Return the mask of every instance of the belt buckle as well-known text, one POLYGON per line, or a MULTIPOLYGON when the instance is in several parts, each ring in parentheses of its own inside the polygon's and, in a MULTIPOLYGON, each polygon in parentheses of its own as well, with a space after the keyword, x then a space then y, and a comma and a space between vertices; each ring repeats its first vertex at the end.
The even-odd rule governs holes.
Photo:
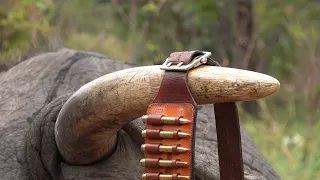
POLYGON ((186 65, 182 65, 182 63, 180 63, 176 65, 172 65, 172 63, 170 62, 168 62, 168 57, 166 60, 162 65, 162 66, 159 68, 163 70, 180 71, 187 71, 193 68, 195 68, 203 64, 207 63, 207 58, 211 56, 211 52, 209 52, 203 51, 204 54, 193 59, 190 63, 186 65))

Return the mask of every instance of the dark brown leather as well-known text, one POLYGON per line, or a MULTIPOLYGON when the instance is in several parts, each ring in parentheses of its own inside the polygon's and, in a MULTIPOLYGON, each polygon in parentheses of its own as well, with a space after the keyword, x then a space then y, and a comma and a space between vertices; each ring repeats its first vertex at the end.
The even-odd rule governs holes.
POLYGON ((161 129, 155 129, 157 130, 153 129, 147 129, 146 132, 146 138, 153 139, 163 139, 160 137, 160 133, 161 129))
POLYGON ((175 154, 179 154, 179 151, 178 153, 177 148, 181 146, 180 144, 178 145, 176 144, 172 146, 172 153, 175 154))
POLYGON ((146 173, 146 179, 149 180, 159 180, 159 177, 160 173, 146 173))
MULTIPOLYGON (((172 168, 150 168, 146 167, 145 171, 147 174, 147 180, 151 180, 156 177, 156 173, 173 174, 177 179, 177 174, 180 174, 184 176, 190 176, 190 179, 194 179, 193 167, 194 163, 194 147, 196 116, 196 107, 197 105, 190 92, 187 83, 186 72, 166 71, 162 81, 160 89, 154 101, 148 108, 147 113, 153 117, 158 117, 161 115, 172 117, 182 116, 192 122, 186 125, 164 125, 154 120, 148 121, 147 119, 146 130, 153 130, 154 134, 160 129, 168 131, 176 131, 176 136, 178 131, 189 133, 191 135, 189 138, 175 139, 157 139, 147 138, 151 136, 148 136, 145 140, 146 145, 145 158, 160 158, 166 160, 170 160, 174 161, 178 159, 189 163, 190 167, 172 168), (153 154, 159 152, 156 148, 160 144, 172 146, 176 144, 175 148, 173 148, 173 151, 177 151, 178 146, 191 149, 191 152, 177 154, 173 153, 167 153, 153 154), (154 173, 151 178, 151 173, 154 173)), ((236 104, 232 102, 230 103, 223 103, 215 104, 214 107, 216 122, 218 145, 220 176, 221 180, 244 180, 240 131, 239 122, 236 104)), ((187 52, 176 52, 171 54, 167 60, 173 64, 171 65, 176 65, 182 62, 182 65, 187 65, 196 57, 203 54, 201 51, 189 51, 187 52)), ((216 64, 211 60, 209 64, 216 64)))
POLYGON ((173 174, 172 179, 173 180, 178 180, 178 174, 173 174))
POLYGON ((190 92, 186 83, 186 73, 184 72, 177 72, 167 71, 164 76, 159 90, 157 95, 153 103, 176 103, 174 104, 182 103, 186 103, 191 104, 195 107, 196 107, 196 103, 193 98, 190 92))
POLYGON ((145 167, 147 167, 158 168, 159 166, 159 162, 160 158, 157 159, 147 158, 145 160, 145 167))
POLYGON ((240 128, 239 124, 238 113, 236 105, 233 101, 230 103, 218 103, 214 105, 215 114, 216 122, 216 127, 218 143, 219 164, 220 170, 220 180, 244 180, 243 164, 241 144, 240 128))
POLYGON ((175 123, 176 125, 180 125, 179 119, 180 117, 179 118, 175 118, 175 123))
POLYGON ((159 148, 159 146, 162 144, 147 144, 146 142, 145 147, 146 145, 145 149, 145 153, 149 153, 158 154, 160 153, 159 148))
POLYGON ((161 122, 161 117, 164 115, 158 114, 150 114, 152 115, 148 115, 147 122, 148 124, 157 125, 162 125, 161 122))
POLYGON ((176 139, 180 139, 178 135, 179 132, 181 132, 181 131, 177 131, 177 130, 173 132, 173 137, 176 139))
POLYGON ((172 160, 171 164, 172 168, 177 168, 177 164, 176 164, 178 160, 172 160))
POLYGON ((186 65, 188 64, 196 57, 203 54, 201 51, 185 51, 183 52, 175 52, 171 53, 169 57, 168 58, 169 62, 173 63, 172 64, 172 65, 176 65, 182 62, 182 65, 186 65))

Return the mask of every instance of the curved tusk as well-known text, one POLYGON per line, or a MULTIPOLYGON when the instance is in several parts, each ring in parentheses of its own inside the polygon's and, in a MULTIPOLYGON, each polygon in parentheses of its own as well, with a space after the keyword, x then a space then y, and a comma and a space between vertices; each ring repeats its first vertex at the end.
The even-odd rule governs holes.
MULTIPOLYGON (((154 99, 159 89, 164 73, 158 66, 146 66, 144 67, 131 68, 105 75, 83 86, 74 94, 69 99, 64 105, 59 114, 55 127, 55 136, 57 144, 61 154, 66 161, 71 164, 89 164, 97 161, 111 153, 116 144, 117 136, 117 131, 126 123, 144 114, 148 106, 154 99)), ((272 77, 260 73, 224 67, 202 66, 188 72, 188 83, 195 100, 199 104, 236 101, 246 101, 261 98, 275 93, 280 87, 279 81, 272 77)))

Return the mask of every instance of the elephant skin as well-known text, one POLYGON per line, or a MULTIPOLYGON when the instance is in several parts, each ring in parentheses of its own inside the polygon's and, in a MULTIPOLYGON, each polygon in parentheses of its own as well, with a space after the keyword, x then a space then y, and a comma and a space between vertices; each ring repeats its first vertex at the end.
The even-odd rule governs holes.
MULTIPOLYGON (((112 153, 98 162, 87 165, 71 165, 64 162, 55 143, 54 132, 55 121, 61 108, 68 98, 78 89, 85 84, 105 74, 135 66, 125 63, 111 60, 101 55, 88 52, 83 52, 67 49, 60 49, 59 51, 45 53, 31 58, 18 64, 6 71, 0 73, 0 179, 63 179, 67 180, 76 179, 96 180, 100 179, 121 180, 139 180, 144 170, 139 162, 143 155, 140 149, 143 140, 140 134, 144 126, 140 118, 126 124, 118 133, 117 145, 112 153)), ((216 134, 214 116, 212 112, 212 105, 199 106, 197 121, 195 163, 195 174, 197 180, 214 180, 219 179, 219 170, 216 134)), ((242 127, 241 130, 245 178, 249 180, 262 179, 268 179, 275 180, 280 179, 272 167, 268 164, 242 127)))

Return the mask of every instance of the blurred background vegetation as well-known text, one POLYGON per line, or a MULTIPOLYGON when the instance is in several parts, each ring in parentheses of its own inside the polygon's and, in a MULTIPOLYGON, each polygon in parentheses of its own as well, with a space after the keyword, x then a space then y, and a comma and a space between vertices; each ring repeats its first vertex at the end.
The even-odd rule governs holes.
POLYGON ((181 1, 167 0, 14 0, 0 0, 0 71, 6 70, 11 66, 35 54, 58 49, 64 47, 101 53, 113 59, 139 64, 160 64, 172 51, 179 51, 197 49, 213 52, 214 59, 224 66, 228 66, 256 71, 272 75, 281 81, 281 89, 277 94, 259 101, 242 103, 240 110, 242 124, 264 155, 283 179, 297 180, 306 179, 320 179, 320 73, 320 0, 185 0, 181 1))

